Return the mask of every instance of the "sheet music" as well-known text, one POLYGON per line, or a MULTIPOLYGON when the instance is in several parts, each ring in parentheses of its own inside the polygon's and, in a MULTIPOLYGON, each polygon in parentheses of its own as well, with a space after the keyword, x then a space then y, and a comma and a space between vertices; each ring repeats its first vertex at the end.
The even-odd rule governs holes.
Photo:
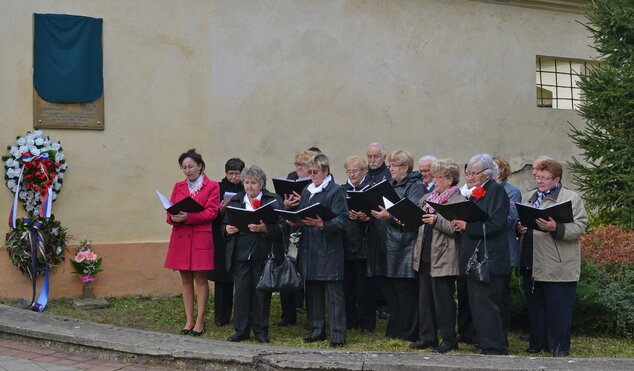
POLYGON ((172 206, 172 203, 162 194, 157 190, 156 191, 157 195, 159 198, 164 208, 167 209, 172 206))

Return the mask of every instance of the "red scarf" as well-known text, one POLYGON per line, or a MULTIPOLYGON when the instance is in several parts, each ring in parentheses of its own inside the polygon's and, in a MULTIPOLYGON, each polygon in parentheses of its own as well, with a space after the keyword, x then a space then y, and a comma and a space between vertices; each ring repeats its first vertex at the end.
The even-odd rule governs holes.
MULTIPOLYGON (((451 197, 456 194, 460 192, 460 190, 457 186, 453 186, 441 193, 439 193, 436 188, 432 192, 430 196, 427 200, 436 203, 442 204, 446 204, 451 197)), ((433 213, 436 211, 429 205, 429 213, 433 213)))

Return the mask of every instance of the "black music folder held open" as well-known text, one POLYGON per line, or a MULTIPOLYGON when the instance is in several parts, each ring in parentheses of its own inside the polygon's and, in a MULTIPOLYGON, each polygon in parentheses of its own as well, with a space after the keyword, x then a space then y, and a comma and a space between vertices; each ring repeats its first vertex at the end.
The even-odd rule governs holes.
POLYGON ((275 192, 283 198, 284 198, 284 195, 290 195, 294 192, 301 194, 302 190, 309 184, 311 183, 311 178, 302 178, 295 180, 280 178, 272 178, 273 183, 275 192))
POLYGON ((336 216, 333 212, 324 206, 319 203, 314 204, 302 209, 293 211, 279 209, 275 209, 275 212, 282 216, 285 219, 299 225, 304 225, 301 220, 308 217, 315 218, 319 215, 323 220, 330 220, 336 216))
POLYGON ((425 214, 424 211, 410 200, 406 198, 401 199, 401 200, 387 208, 388 212, 397 219, 401 221, 405 226, 405 230, 410 231, 416 231, 423 224, 422 219, 423 215, 425 214))
POLYGON ((548 220, 550 216, 554 220, 559 223, 568 223, 573 221, 572 205, 570 200, 554 205, 544 209, 535 208, 531 206, 517 203, 515 205, 517 209, 520 221, 523 226, 544 232, 544 231, 539 228, 536 223, 536 219, 540 218, 548 220))
POLYGON ((237 227, 242 232, 248 232, 248 224, 260 224, 260 220, 267 224, 271 224, 276 223, 279 219, 272 205, 276 201, 274 200, 266 204, 255 210, 249 210, 232 206, 228 206, 226 210, 227 217, 230 225, 237 227))
POLYGON ((484 221, 488 218, 488 214, 473 202, 469 200, 450 204, 440 204, 429 201, 425 202, 433 207, 436 211, 446 219, 450 221, 455 220, 462 220, 468 222, 484 221))
POLYGON ((372 210, 380 211, 379 206, 387 207, 383 201, 383 197, 384 197, 394 204, 400 201, 400 197, 396 193, 391 185, 389 180, 386 179, 368 188, 363 191, 364 196, 366 205, 372 210))
POLYGON ((173 204, 163 195, 157 190, 155 190, 163 206, 170 214, 175 215, 181 212, 199 212, 204 210, 204 207, 197 202, 191 197, 189 196, 174 204, 173 204))

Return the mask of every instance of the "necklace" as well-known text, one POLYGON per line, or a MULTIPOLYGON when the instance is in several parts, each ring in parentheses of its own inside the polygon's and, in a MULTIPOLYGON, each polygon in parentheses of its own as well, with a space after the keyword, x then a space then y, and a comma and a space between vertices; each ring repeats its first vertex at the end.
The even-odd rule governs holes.
POLYGON ((201 188, 202 187, 204 178, 202 174, 200 174, 200 175, 195 181, 191 181, 187 178, 187 183, 190 194, 192 196, 196 195, 201 188))

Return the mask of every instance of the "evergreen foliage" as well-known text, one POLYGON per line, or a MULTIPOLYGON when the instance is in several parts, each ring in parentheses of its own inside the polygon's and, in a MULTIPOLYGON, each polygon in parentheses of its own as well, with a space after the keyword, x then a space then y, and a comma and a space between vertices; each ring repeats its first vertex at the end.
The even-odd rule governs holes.
POLYGON ((572 125, 570 136, 575 144, 582 150, 583 162, 574 157, 568 164, 573 174, 573 182, 583 194, 586 206, 594 213, 600 224, 615 224, 628 229, 634 229, 634 0, 596 0, 590 7, 587 17, 589 24, 585 26, 590 32, 594 40, 594 47, 599 54, 600 67, 591 70, 582 78, 579 85, 586 97, 586 102, 580 107, 580 113, 587 123, 581 130, 572 125))

